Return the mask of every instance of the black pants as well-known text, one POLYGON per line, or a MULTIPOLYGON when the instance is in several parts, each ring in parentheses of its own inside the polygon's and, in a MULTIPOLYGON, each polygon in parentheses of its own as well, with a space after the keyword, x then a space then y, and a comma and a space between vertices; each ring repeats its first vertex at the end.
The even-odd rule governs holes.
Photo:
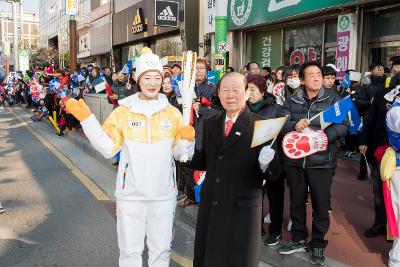
POLYGON ((312 234, 312 239, 309 245, 313 248, 325 248, 328 242, 324 238, 330 226, 330 220, 328 211, 330 199, 330 190, 334 173, 334 169, 304 169, 293 166, 286 166, 287 180, 290 192, 290 217, 292 221, 292 225, 291 232, 293 241, 307 240, 308 232, 306 224, 307 213, 306 210, 306 202, 308 195, 308 187, 309 185, 313 211, 312 234))
POLYGON ((281 175, 278 180, 274 181, 267 181, 265 190, 267 194, 269 203, 269 210, 271 222, 269 226, 269 234, 280 234, 282 230, 283 217, 284 207, 284 194, 285 190, 284 179, 284 175, 281 175))
POLYGON ((349 151, 355 152, 356 148, 356 146, 358 143, 358 137, 357 135, 347 134, 345 138, 345 141, 346 149, 349 151))
POLYGON ((360 170, 358 176, 359 178, 363 178, 362 179, 367 177, 367 170, 366 163, 365 159, 363 155, 361 155, 360 158, 360 170))
POLYGON ((185 192, 188 198, 189 199, 194 201, 195 200, 194 185, 195 187, 194 174, 194 170, 188 167, 184 164, 180 164, 181 169, 180 170, 181 179, 184 179, 185 185, 185 192))
POLYGON ((386 225, 387 221, 385 205, 383 195, 382 180, 381 180, 379 167, 376 161, 377 160, 372 160, 368 163, 370 163, 371 171, 371 176, 373 191, 374 200, 375 212, 375 223, 378 223, 382 225, 386 225))

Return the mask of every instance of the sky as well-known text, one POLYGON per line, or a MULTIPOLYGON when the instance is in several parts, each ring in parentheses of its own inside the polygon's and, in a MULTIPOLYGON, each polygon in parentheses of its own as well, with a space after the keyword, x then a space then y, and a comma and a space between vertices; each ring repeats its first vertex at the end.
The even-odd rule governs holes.
MULTIPOLYGON (((37 15, 39 15, 39 4, 40 0, 24 0, 23 8, 24 12, 34 13, 37 15)), ((11 4, 9 3, 5 3, 5 1, 0 0, 0 10, 7 10, 11 11, 11 4)))

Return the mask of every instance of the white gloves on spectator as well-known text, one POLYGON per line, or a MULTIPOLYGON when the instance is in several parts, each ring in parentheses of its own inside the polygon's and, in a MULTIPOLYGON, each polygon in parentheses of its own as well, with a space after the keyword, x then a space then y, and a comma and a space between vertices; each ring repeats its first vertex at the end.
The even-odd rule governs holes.
POLYGON ((265 172, 267 169, 269 165, 269 164, 273 159, 275 155, 275 150, 273 149, 269 146, 266 146, 261 149, 258 160, 261 168, 262 172, 265 172))
POLYGON ((193 157, 195 148, 195 141, 192 141, 192 142, 182 139, 176 144, 176 145, 173 150, 173 153, 175 160, 180 161, 184 161, 189 160, 193 157))

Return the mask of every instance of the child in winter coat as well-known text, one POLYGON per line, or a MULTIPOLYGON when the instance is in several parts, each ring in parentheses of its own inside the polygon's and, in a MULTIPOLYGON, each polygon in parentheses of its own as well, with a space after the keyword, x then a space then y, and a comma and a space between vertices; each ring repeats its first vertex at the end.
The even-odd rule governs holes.
POLYGON ((44 118, 47 118, 49 114, 48 110, 45 104, 45 100, 44 99, 40 99, 39 103, 39 107, 32 112, 34 112, 34 116, 31 117, 31 120, 35 122, 37 121, 41 121, 43 117, 44 118))

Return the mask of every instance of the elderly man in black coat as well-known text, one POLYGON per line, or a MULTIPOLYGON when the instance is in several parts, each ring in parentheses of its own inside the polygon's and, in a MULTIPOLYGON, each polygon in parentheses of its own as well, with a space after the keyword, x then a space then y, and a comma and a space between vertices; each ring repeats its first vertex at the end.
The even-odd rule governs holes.
POLYGON ((269 175, 280 175, 281 169, 274 150, 269 146, 250 148, 254 129, 254 122, 263 118, 250 112, 246 105, 249 94, 245 77, 238 73, 229 73, 222 78, 218 92, 224 111, 207 118, 205 122, 201 150, 197 150, 191 162, 192 168, 199 170, 206 170, 206 177, 201 192, 201 198, 197 221, 193 267, 219 267, 223 266, 252 267, 258 266, 261 231, 260 226, 262 201, 262 179, 269 175))

